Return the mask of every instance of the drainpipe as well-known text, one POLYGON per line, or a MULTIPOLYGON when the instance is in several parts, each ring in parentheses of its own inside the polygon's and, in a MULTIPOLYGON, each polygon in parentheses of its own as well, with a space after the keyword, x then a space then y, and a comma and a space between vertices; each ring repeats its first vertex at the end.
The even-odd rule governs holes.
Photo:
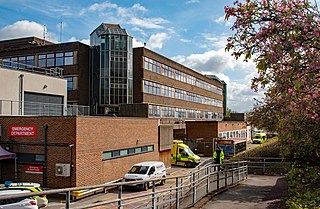
POLYGON ((22 115, 22 108, 23 92, 23 79, 24 75, 22 74, 20 74, 19 77, 19 94, 18 109, 19 107, 18 112, 19 113, 17 114, 22 115))
POLYGON ((74 144, 70 144, 69 146, 70 150, 70 185, 69 185, 71 189, 72 185, 72 178, 73 164, 73 158, 72 160, 73 154, 72 149, 74 146, 74 144))
POLYGON ((43 171, 43 187, 47 187, 47 151, 46 153, 47 149, 47 134, 48 126, 47 124, 43 126, 44 130, 44 156, 43 171))

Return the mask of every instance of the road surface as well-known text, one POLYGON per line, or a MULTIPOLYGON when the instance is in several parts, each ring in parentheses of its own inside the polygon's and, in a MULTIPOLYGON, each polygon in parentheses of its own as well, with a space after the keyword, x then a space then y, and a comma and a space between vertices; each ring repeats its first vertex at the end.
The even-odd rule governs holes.
POLYGON ((284 176, 275 176, 253 175, 249 175, 247 180, 243 182, 237 187, 213 197, 205 205, 203 200, 199 202, 194 208, 201 209, 227 209, 225 208, 232 209, 279 209, 283 208, 283 198, 286 192, 286 181, 284 176))

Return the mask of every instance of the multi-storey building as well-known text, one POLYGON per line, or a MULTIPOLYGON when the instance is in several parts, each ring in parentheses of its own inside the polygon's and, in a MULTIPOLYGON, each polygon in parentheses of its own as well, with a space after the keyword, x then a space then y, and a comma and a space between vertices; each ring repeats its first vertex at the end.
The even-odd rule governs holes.
POLYGON ((120 111, 120 115, 125 116, 134 116, 154 118, 161 118, 161 123, 170 123, 187 120, 214 120, 219 121, 223 119, 223 91, 224 87, 223 83, 216 79, 212 79, 205 76, 174 61, 156 53, 144 47, 133 49, 134 55, 134 59, 133 63, 134 69, 134 104, 130 105, 122 105, 120 111))
POLYGON ((31 69, 34 67, 38 67, 38 69, 52 69, 56 67, 63 68, 62 78, 67 79, 67 88, 68 92, 67 99, 68 104, 73 105, 89 105, 89 46, 79 42, 74 42, 55 44, 45 40, 33 37, 24 38, 0 41, 0 58, 6 66, 14 68, 24 68, 31 69))
POLYGON ((90 104, 93 114, 101 114, 118 113, 119 104, 130 104, 133 100, 133 80, 132 57, 132 37, 128 35, 125 29, 122 29, 119 25, 103 23, 90 34, 90 44, 92 48, 91 53, 91 93, 90 104))

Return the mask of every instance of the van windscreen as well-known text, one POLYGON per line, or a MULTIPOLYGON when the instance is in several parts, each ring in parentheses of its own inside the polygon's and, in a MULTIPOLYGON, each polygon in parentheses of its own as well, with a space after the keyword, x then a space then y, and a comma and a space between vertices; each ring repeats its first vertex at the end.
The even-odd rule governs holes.
POLYGON ((146 174, 148 170, 149 166, 133 166, 129 171, 128 173, 131 174, 146 174))

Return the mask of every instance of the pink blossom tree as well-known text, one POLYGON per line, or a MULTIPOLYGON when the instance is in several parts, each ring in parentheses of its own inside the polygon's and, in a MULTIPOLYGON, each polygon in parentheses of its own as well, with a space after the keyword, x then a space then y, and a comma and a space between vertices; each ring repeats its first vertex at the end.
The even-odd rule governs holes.
POLYGON ((286 157, 301 165, 320 166, 320 160, 320 55, 320 17, 316 2, 311 2, 307 0, 253 0, 239 1, 235 0, 233 6, 225 6, 226 19, 233 17, 235 21, 232 27, 234 34, 229 39, 225 50, 230 50, 236 59, 253 59, 259 75, 252 80, 252 88, 256 91, 261 88, 266 90, 264 99, 258 102, 251 115, 250 120, 253 123, 279 133, 279 138, 283 146, 284 153, 286 157))

